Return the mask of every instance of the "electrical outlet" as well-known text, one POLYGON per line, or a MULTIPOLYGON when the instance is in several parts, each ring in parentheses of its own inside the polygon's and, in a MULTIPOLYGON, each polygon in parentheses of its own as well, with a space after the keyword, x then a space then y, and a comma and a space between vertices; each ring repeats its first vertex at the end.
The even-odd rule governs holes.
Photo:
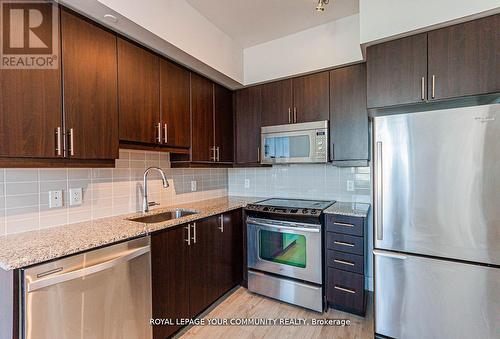
POLYGON ((82 205, 83 199, 83 195, 82 188, 73 188, 69 190, 69 195, 70 193, 69 200, 70 206, 75 206, 82 205))
POLYGON ((193 192, 197 191, 197 182, 195 181, 191 181, 191 191, 193 192))
POLYGON ((245 179, 245 183, 244 184, 245 188, 250 188, 250 179, 245 179))
POLYGON ((355 190, 354 187, 354 181, 350 180, 347 180, 347 191, 352 192, 355 190))
POLYGON ((49 191, 49 208, 57 208, 62 207, 63 203, 62 192, 62 190, 59 190, 55 191, 49 191))

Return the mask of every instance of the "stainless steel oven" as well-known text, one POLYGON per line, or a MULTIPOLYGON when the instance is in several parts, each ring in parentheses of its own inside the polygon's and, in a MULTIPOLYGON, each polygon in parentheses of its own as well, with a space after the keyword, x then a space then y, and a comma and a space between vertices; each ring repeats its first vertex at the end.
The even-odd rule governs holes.
POLYGON ((314 283, 318 284, 322 284, 321 250, 321 224, 313 224, 297 222, 281 221, 269 219, 251 218, 247 218, 248 240, 248 267, 254 269, 314 283))
POLYGON ((263 127, 261 129, 261 164, 267 164, 294 163, 326 163, 328 160, 328 121, 313 122, 263 127))

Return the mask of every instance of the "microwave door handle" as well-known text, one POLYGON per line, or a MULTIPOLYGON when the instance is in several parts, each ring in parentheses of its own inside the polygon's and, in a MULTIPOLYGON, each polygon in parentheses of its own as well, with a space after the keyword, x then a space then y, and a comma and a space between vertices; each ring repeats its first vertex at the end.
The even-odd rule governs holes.
POLYGON ((313 233, 319 233, 321 229, 317 228, 313 228, 297 227, 292 227, 284 226, 273 224, 264 223, 256 221, 248 221, 249 224, 254 224, 254 225, 267 227, 279 229, 295 231, 299 231, 313 233))
POLYGON ((47 287, 69 281, 77 279, 112 268, 120 264, 122 264, 150 252, 150 245, 141 247, 132 251, 127 251, 115 258, 92 266, 83 268, 78 270, 65 273, 60 275, 43 278, 27 284, 27 289, 28 293, 47 287))

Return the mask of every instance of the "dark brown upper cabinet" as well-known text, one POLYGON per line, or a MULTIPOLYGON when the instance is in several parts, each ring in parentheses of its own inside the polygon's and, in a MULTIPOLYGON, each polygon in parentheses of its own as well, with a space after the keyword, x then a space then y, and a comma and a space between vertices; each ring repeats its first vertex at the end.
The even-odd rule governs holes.
POLYGON ((290 79, 273 82, 261 85, 262 107, 262 126, 269 126, 293 123, 293 117, 292 84, 292 80, 290 79))
POLYGON ((213 83, 205 78, 192 73, 191 80, 191 91, 192 95, 191 99, 192 119, 192 161, 197 162, 207 162, 214 161, 215 157, 214 134, 214 117, 213 112, 214 110, 213 83))
POLYGON ((161 71, 160 80, 161 122, 162 130, 162 143, 174 147, 189 148, 191 143, 190 96, 190 72, 179 66, 167 60, 161 59, 160 64, 161 71))
POLYGON ((214 88, 215 104, 214 116, 215 124, 215 144, 216 150, 215 158, 217 162, 232 163, 233 161, 234 150, 233 145, 234 141, 233 134, 234 127, 233 120, 233 111, 232 92, 229 90, 221 86, 216 84, 214 88))
POLYGON ((117 76, 117 40, 115 35, 95 25, 84 19, 63 10, 61 16, 62 53, 64 98, 64 113, 68 147, 67 155, 71 158, 80 159, 113 159, 118 158, 118 113, 117 76))
POLYGON ((236 164, 256 164, 260 162, 260 138, 261 116, 261 86, 254 86, 236 91, 235 96, 235 132, 236 164))
POLYGON ((377 45, 371 46, 367 48, 367 108, 374 108, 417 103, 427 100, 425 95, 427 76, 427 33, 417 35, 388 42, 377 45))
POLYGON ((55 131, 60 130, 59 144, 63 134, 62 116, 61 68, 59 57, 58 61, 59 65, 56 69, 0 69, 0 157, 38 158, 54 158, 63 156, 62 144, 57 151, 58 144, 55 131))
POLYGON ((457 97, 500 92, 500 14, 428 32, 428 70, 429 78, 428 99, 445 99, 457 97))
POLYGON ((363 63, 355 65, 341 68, 330 71, 330 157, 334 165, 341 166, 367 166, 369 158, 369 122, 366 104, 366 65, 363 63))
POLYGON ((160 65, 160 58, 152 53, 123 39, 118 38, 118 79, 119 101, 119 135, 121 141, 155 144, 161 143, 162 126, 159 118, 160 106, 160 65))
POLYGON ((294 123, 299 123, 319 121, 329 119, 329 72, 322 72, 314 74, 300 77, 292 79, 293 87, 293 106, 292 119, 294 123))

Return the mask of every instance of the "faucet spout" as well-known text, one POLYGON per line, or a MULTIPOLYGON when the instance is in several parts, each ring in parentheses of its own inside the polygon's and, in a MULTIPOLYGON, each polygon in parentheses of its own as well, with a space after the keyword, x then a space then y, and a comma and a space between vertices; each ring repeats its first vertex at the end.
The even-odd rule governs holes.
POLYGON ((162 180, 162 185, 165 189, 169 187, 169 185, 164 172, 161 168, 157 167, 149 167, 149 168, 145 170, 143 178, 143 187, 144 191, 143 198, 143 205, 142 212, 145 213, 149 212, 148 191, 147 181, 149 172, 153 170, 157 171, 160 173, 162 180))

